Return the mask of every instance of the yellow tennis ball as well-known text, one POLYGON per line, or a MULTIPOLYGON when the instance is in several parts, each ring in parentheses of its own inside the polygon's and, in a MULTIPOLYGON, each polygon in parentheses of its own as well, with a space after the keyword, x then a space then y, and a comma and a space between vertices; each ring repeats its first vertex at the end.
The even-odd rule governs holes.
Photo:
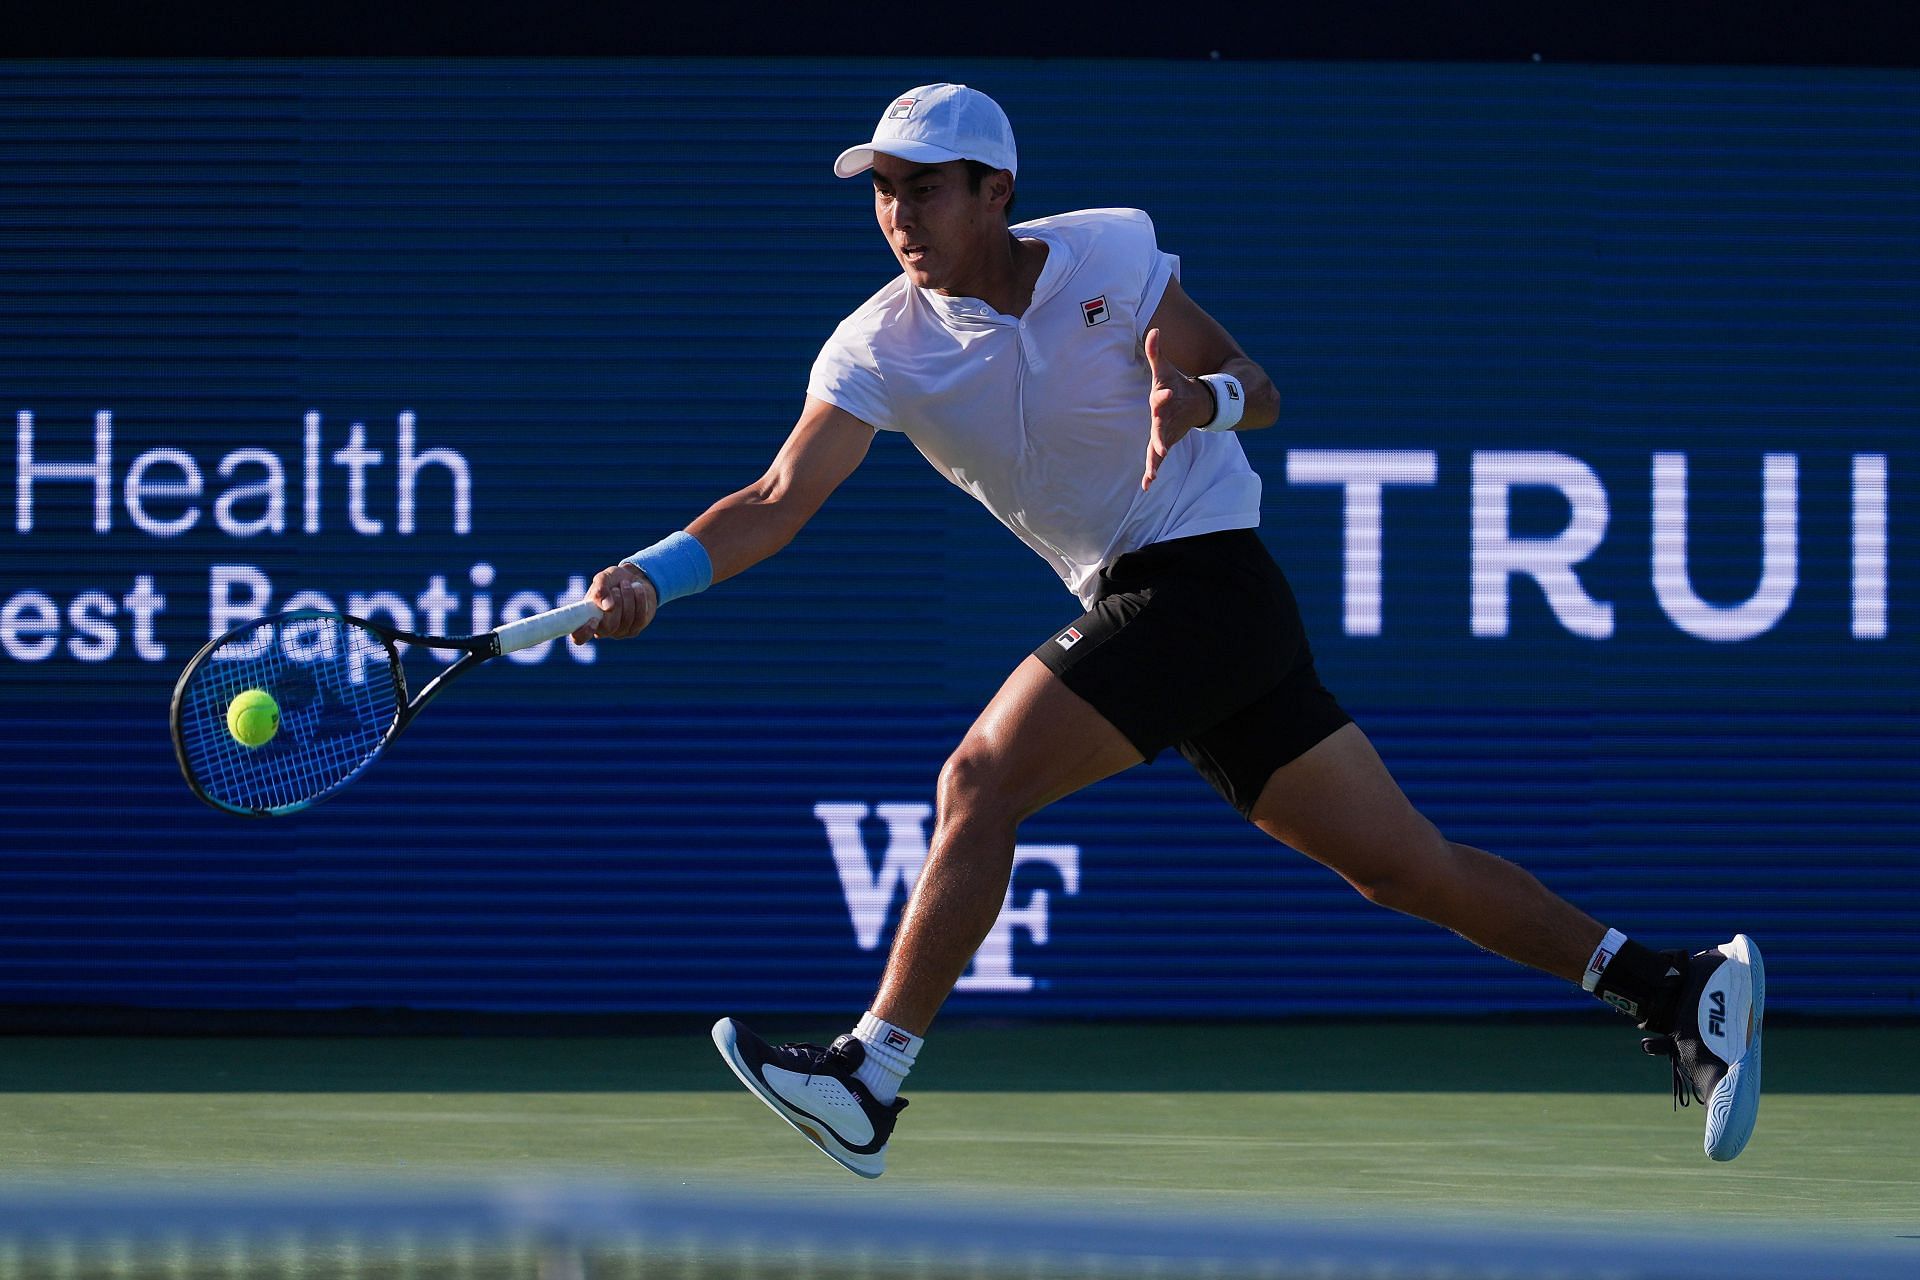
POLYGON ((227 726, 232 737, 248 748, 257 748, 268 742, 276 735, 279 725, 279 708, 274 699, 262 689, 244 690, 231 701, 227 713, 227 726))

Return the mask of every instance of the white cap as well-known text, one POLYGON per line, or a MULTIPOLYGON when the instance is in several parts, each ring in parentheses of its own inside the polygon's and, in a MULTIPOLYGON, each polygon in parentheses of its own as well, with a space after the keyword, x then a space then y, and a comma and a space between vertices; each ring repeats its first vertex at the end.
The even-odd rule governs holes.
POLYGON ((1017 172, 1017 155, 1011 125, 1003 110, 987 95, 964 85, 939 83, 913 88, 890 103, 876 126, 872 141, 844 150, 834 163, 834 172, 841 178, 854 177, 872 167, 875 152, 935 164, 965 159, 978 161, 998 170, 1017 172))

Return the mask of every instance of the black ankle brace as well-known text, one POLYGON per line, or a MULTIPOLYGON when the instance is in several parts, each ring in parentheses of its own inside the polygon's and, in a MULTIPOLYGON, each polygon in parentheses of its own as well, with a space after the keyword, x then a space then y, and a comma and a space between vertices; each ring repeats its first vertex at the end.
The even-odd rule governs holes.
POLYGON ((1598 980, 1594 992, 1596 996, 1636 1022, 1644 1030, 1663 1035, 1673 1031, 1678 1001, 1688 966, 1687 952, 1679 950, 1657 952, 1628 939, 1621 946, 1598 980))

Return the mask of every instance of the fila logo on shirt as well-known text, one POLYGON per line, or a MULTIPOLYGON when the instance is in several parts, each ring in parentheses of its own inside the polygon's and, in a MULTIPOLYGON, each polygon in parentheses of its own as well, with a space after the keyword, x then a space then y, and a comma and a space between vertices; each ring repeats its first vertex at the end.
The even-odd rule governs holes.
POLYGON ((917 100, 912 98, 903 98, 896 101, 888 111, 887 118, 891 120, 906 120, 910 117, 917 100))
POLYGON ((1069 650, 1084 637, 1075 627, 1070 627, 1056 638, 1056 642, 1064 649, 1069 650))
POLYGON ((1110 318, 1110 314, 1105 297, 1103 295, 1091 300, 1085 301, 1081 304, 1086 325, 1090 327, 1104 323, 1110 318))

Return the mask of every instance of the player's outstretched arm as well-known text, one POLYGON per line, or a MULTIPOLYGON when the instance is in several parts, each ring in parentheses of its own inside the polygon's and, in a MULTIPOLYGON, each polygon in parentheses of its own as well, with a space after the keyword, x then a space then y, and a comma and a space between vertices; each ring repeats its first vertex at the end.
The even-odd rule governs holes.
POLYGON ((1244 393, 1243 411, 1233 430, 1263 429, 1278 420, 1280 395, 1263 369, 1248 357, 1224 327, 1195 303, 1176 280, 1171 282, 1149 322, 1144 349, 1154 378, 1150 397, 1151 427, 1141 488, 1149 489, 1164 457, 1187 432, 1216 420, 1218 394, 1199 378, 1216 373, 1232 375, 1244 393))
MULTIPOLYGON (((710 562, 713 583, 733 576, 784 548, 835 490, 862 462, 873 439, 873 427, 834 405, 809 397, 796 425, 766 473, 758 481, 716 502, 686 529, 710 562)), ((600 618, 573 633, 574 641, 626 638, 649 626, 660 605, 654 583, 632 564, 624 560, 597 573, 587 595, 603 609, 600 618)))

